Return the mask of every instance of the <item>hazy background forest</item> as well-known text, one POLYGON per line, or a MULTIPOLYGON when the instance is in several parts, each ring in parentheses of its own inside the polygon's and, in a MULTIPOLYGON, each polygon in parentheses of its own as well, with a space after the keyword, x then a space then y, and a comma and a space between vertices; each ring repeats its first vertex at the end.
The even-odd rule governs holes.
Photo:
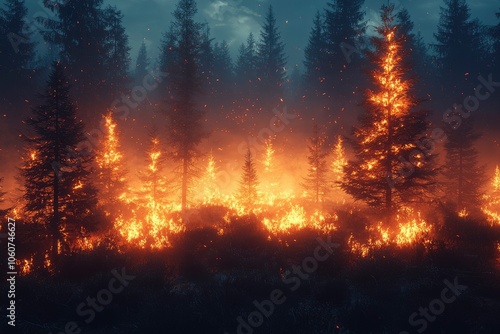
POLYGON ((130 333, 165 330, 177 333, 400 333, 494 333, 498 332, 500 233, 500 3, 439 0, 439 11, 429 3, 426 15, 437 18, 432 26, 422 16, 425 6, 406 1, 331 0, 317 3, 268 1, 174 1, 161 5, 155 1, 59 0, 34 2, 3 0, 0 11, 0 211, 2 237, 11 218, 16 220, 17 328, 21 333, 130 333), (104 303, 100 293, 121 269, 123 289, 104 303), (100 306, 84 298, 97 295, 100 306), (94 308, 85 314, 81 300, 94 308), (443 287, 455 295, 446 299, 443 287))

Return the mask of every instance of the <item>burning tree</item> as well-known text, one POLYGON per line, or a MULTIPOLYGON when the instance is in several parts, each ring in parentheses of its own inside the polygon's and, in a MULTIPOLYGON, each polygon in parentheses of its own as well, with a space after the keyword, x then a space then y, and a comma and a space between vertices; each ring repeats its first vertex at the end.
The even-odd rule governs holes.
POLYGON ((138 193, 138 203, 141 208, 146 209, 141 214, 141 218, 146 220, 143 224, 141 234, 146 236, 145 241, 147 247, 152 247, 159 238, 160 231, 163 238, 168 234, 168 229, 170 223, 165 215, 168 210, 166 207, 170 191, 169 187, 170 183, 165 175, 166 156, 161 148, 160 141, 154 129, 150 136, 150 141, 149 148, 147 152, 147 168, 139 173, 139 178, 142 182, 142 186, 138 193))
MULTIPOLYGON (((474 132, 474 123, 472 117, 460 123, 453 123, 454 126, 449 126, 445 128, 447 137, 447 142, 445 143, 446 155, 446 163, 444 167, 443 173, 445 177, 445 185, 448 202, 454 204, 456 210, 465 210, 469 212, 473 212, 480 208, 482 200, 482 189, 486 182, 484 175, 484 167, 478 165, 478 153, 474 143, 480 138, 480 135, 474 132)), ((447 114, 450 117, 457 117, 456 120, 461 120, 459 115, 464 113, 461 106, 447 114)))
POLYGON ((243 168, 243 173, 241 178, 239 192, 239 197, 240 201, 248 211, 257 200, 258 192, 257 194, 258 180, 255 165, 250 149, 248 149, 245 158, 245 162, 243 168))
POLYGON ((169 98, 167 102, 169 106, 168 115, 170 126, 168 141, 173 150, 173 158, 178 164, 176 171, 180 175, 181 200, 182 212, 186 210, 190 182, 197 176, 195 161, 200 155, 197 147, 207 135, 202 128, 202 123, 204 112, 195 108, 195 96, 200 90, 201 83, 199 74, 201 37, 201 25, 194 22, 194 17, 197 11, 195 0, 180 0, 174 13, 175 19, 169 32, 166 36, 166 44, 164 50, 168 50, 169 60, 164 62, 169 77, 168 94, 169 98))
POLYGON ((152 208, 156 208, 160 205, 164 205, 170 193, 169 190, 169 183, 164 173, 166 161, 166 156, 160 146, 160 141, 154 130, 150 136, 149 148, 147 152, 147 159, 148 167, 139 173, 139 179, 142 181, 143 185, 138 193, 142 199, 142 200, 152 204, 152 208))
POLYGON ((347 164, 347 160, 345 156, 345 150, 343 144, 343 140, 341 136, 338 136, 337 141, 334 148, 332 156, 331 170, 333 182, 333 188, 340 188, 340 184, 343 180, 345 175, 344 172, 344 168, 347 164))
POLYGON ((432 185, 436 170, 434 166, 435 155, 425 156, 418 148, 418 140, 424 137, 423 133, 429 126, 425 119, 429 112, 412 110, 418 103, 411 93, 413 85, 412 81, 403 79, 409 68, 402 62, 404 51, 402 45, 403 36, 397 37, 394 22, 394 5, 383 5, 381 10, 382 24, 376 29, 380 37, 373 37, 372 41, 375 46, 375 52, 368 52, 368 57, 376 67, 371 74, 376 89, 367 91, 364 103, 366 112, 359 118, 360 125, 353 130, 353 145, 355 152, 355 159, 349 161, 345 169, 345 178, 340 187, 356 199, 361 200, 374 207, 385 207, 390 214, 393 208, 403 202, 414 200, 424 195, 428 186, 432 185), (412 172, 401 175, 401 162, 408 158, 413 163, 412 172))
POLYGON ((499 196, 500 196, 500 168, 497 164, 495 171, 495 174, 493 179, 492 182, 493 189, 493 193, 499 196))
POLYGON ((493 177, 491 181, 492 190, 490 195, 484 195, 485 204, 482 210, 487 216, 489 221, 494 224, 500 224, 500 167, 496 166, 495 172, 493 177))
POLYGON ((325 149, 325 144, 326 138, 320 131, 319 127, 316 122, 313 127, 313 133, 309 140, 308 148, 309 152, 308 161, 309 165, 308 174, 302 185, 305 190, 310 193, 310 197, 317 203, 323 200, 329 191, 328 178, 328 170, 327 159, 328 153, 325 149))
POLYGON ((111 215, 111 210, 115 211, 117 208, 116 204, 118 203, 119 199, 124 193, 126 189, 125 180, 126 171, 123 168, 123 156, 120 152, 120 147, 118 134, 116 129, 117 125, 113 118, 111 111, 108 115, 103 115, 104 126, 105 130, 104 137, 95 159, 98 167, 97 181, 96 185, 99 189, 99 200, 107 215, 111 215))
POLYGON ((216 162, 213 155, 212 151, 208 157, 208 162, 204 173, 200 180, 201 189, 204 189, 200 194, 203 203, 215 204, 215 200, 220 199, 220 193, 219 188, 217 184, 217 169, 216 162))
POLYGON ((53 71, 50 76, 46 93, 41 97, 46 101, 42 105, 32 110, 32 116, 25 122, 33 128, 36 135, 32 137, 26 137, 28 155, 24 160, 21 172, 24 182, 25 213, 35 222, 46 225, 52 238, 51 258, 53 262, 57 260, 57 256, 63 249, 68 250, 69 246, 68 242, 70 237, 74 238, 89 228, 90 219, 95 210, 97 202, 96 195, 97 191, 92 185, 89 179, 91 171, 91 156, 78 148, 78 144, 84 141, 83 123, 76 118, 76 109, 69 96, 69 86, 60 63, 55 63, 53 71))

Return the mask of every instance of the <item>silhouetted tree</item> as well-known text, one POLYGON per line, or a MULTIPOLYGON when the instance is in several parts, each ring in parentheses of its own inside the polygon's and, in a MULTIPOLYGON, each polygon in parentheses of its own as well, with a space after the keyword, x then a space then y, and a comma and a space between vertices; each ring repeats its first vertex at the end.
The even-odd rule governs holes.
MULTIPOLYGON (((446 153, 446 162, 443 169, 443 172, 446 179, 446 200, 450 203, 454 204, 457 210, 465 209, 470 212, 477 212, 480 208, 483 188, 486 182, 484 166, 479 166, 478 156, 478 152, 475 145, 480 135, 474 132, 474 117, 470 117, 454 127, 450 126, 445 127, 447 138, 445 145, 446 153)), ((464 111, 461 109, 456 109, 451 112, 449 116, 457 116, 464 111)))
POLYGON ((362 9, 365 0, 335 0, 329 3, 325 15, 325 33, 328 63, 325 70, 326 83, 331 91, 326 93, 330 95, 333 93, 335 97, 342 97, 349 101, 353 91, 355 90, 355 83, 360 81, 354 75, 360 68, 361 49, 359 50, 366 27, 363 21, 365 14, 362 9))
POLYGON ((195 165, 195 161, 200 155, 197 147, 203 139, 207 136, 202 127, 204 112, 196 108, 195 99, 201 88, 200 69, 201 25, 193 20, 197 10, 195 0, 180 0, 174 13, 175 20, 172 24, 170 32, 167 36, 166 46, 168 51, 166 63, 166 69, 169 76, 168 109, 167 114, 170 124, 168 136, 168 141, 173 151, 172 157, 178 164, 176 170, 179 176, 181 192, 181 203, 183 212, 187 206, 189 184, 197 174, 195 165))
POLYGON ((240 183, 239 192, 239 198, 241 202, 247 210, 251 210, 252 205, 256 202, 258 193, 257 195, 258 179, 256 169, 250 149, 248 149, 245 158, 245 162, 243 166, 243 172, 240 183))
POLYGON ((396 36, 394 5, 384 5, 381 10, 382 24, 376 28, 378 35, 371 38, 376 51, 367 53, 370 60, 376 67, 371 73, 375 89, 367 91, 364 103, 366 112, 360 116, 359 125, 353 132, 353 145, 356 159, 349 161, 345 169, 345 179, 341 185, 342 189, 355 198, 364 201, 372 206, 385 208, 389 213, 402 202, 409 202, 425 194, 428 186, 432 185, 436 171, 434 167, 434 155, 425 156, 418 148, 417 141, 429 125, 425 119, 428 112, 413 110, 418 103, 412 94, 412 81, 404 79, 410 69, 402 63, 404 50, 402 48, 404 36, 396 36), (410 159, 415 166, 412 172, 403 177, 400 172, 401 166, 400 159, 410 159))
POLYGON ((214 88, 214 97, 219 99, 218 104, 227 103, 232 99, 234 89, 233 88, 234 83, 232 59, 230 55, 229 46, 225 40, 221 43, 215 43, 214 48, 214 65, 213 72, 214 82, 213 81, 214 88))
POLYGON ((302 185, 305 190, 309 192, 309 196, 313 199, 316 204, 324 200, 330 189, 330 186, 328 180, 328 168, 327 159, 328 153, 325 147, 326 137, 320 132, 320 128, 316 122, 313 127, 313 131, 312 135, 309 139, 308 150, 309 150, 308 161, 309 167, 307 176, 302 185))
POLYGON ((123 17, 120 12, 113 7, 103 8, 103 0, 60 1, 44 1, 45 6, 56 14, 56 19, 39 17, 38 20, 47 27, 42 33, 46 41, 60 49, 59 59, 67 69, 69 78, 75 87, 74 95, 80 108, 96 121, 99 114, 95 114, 96 105, 102 108, 106 108, 109 101, 116 94, 116 90, 121 88, 128 69, 128 54, 129 50, 127 38, 121 22, 123 17))
POLYGON ((255 111, 255 103, 258 98, 257 89, 257 83, 258 79, 257 70, 257 49, 254 35, 250 33, 246 42, 247 43, 240 46, 235 68, 235 76, 236 80, 235 84, 236 92, 236 112, 239 112, 240 110, 255 111))
POLYGON ((130 62, 128 36, 123 25, 123 14, 116 7, 108 6, 104 12, 104 19, 107 25, 106 30, 106 48, 108 53, 107 60, 107 72, 109 89, 113 92, 123 92, 128 87, 129 81, 128 71, 130 62))
POLYGON ((284 45, 276 21, 272 5, 270 5, 264 24, 261 30, 261 39, 258 45, 257 60, 258 88, 264 102, 262 107, 270 109, 277 107, 280 103, 280 99, 284 97, 283 93, 283 85, 286 73, 286 61, 284 51, 284 45))
POLYGON ((31 75, 30 73, 32 68, 35 54, 35 47, 28 32, 25 30, 26 24, 27 9, 25 5, 25 1, 17 0, 7 0, 4 4, 4 8, 0 9, 0 49, 0 85, 2 88, 1 97, 6 99, 5 103, 9 102, 12 103, 12 94, 19 94, 19 90, 26 84, 31 75))
POLYGON ((325 76, 327 73, 328 60, 325 27, 323 19, 319 11, 318 11, 314 20, 314 25, 310 34, 309 41, 305 51, 305 59, 304 64, 305 68, 304 83, 304 90, 309 98, 307 102, 314 103, 319 97, 320 99, 327 90, 325 86, 325 76))
POLYGON ((495 77, 498 77, 500 73, 500 12, 495 13, 495 15, 499 21, 496 25, 490 28, 490 33, 493 39, 493 70, 496 75, 495 77))
POLYGON ((92 214, 94 214, 97 202, 95 189, 90 181, 91 165, 91 155, 79 149, 78 144, 85 140, 83 123, 76 118, 76 109, 69 96, 69 88, 68 81, 63 72, 63 65, 55 62, 53 71, 49 78, 46 93, 42 96, 44 103, 32 110, 32 115, 26 122, 34 131, 35 135, 31 137, 26 137, 27 151, 21 170, 21 174, 24 180, 24 188, 25 212, 33 222, 41 224, 48 227, 48 234, 52 237, 51 258, 54 263, 60 251, 68 250, 72 240, 85 230, 90 228, 92 214))
POLYGON ((410 17, 409 13, 406 9, 402 9, 397 13, 396 22, 398 29, 396 30, 396 34, 402 37, 402 49, 406 51, 403 60, 410 68, 406 79, 418 78, 415 84, 415 90, 419 97, 423 97, 432 91, 429 86, 432 86, 434 82, 434 68, 428 52, 427 47, 420 33, 414 34, 414 24, 410 17))
POLYGON ((142 84, 143 79, 147 75, 150 64, 150 59, 148 58, 146 46, 144 42, 143 41, 139 50, 136 62, 135 67, 134 75, 136 83, 142 84))
POLYGON ((441 13, 437 33, 435 33, 436 43, 433 47, 437 54, 437 64, 439 69, 443 91, 449 99, 455 99, 460 97, 464 94, 468 94, 468 89, 472 89, 476 82, 477 75, 480 73, 482 66, 485 62, 485 57, 487 53, 484 36, 484 27, 480 24, 478 20, 471 20, 470 13, 470 9, 465 0, 445 0, 445 7, 441 7, 441 13))
POLYGON ((208 25, 203 25, 200 42, 199 49, 198 69, 201 82, 201 90, 204 94, 205 100, 209 100, 214 94, 214 75, 215 57, 213 45, 213 39, 210 35, 210 29, 208 25))

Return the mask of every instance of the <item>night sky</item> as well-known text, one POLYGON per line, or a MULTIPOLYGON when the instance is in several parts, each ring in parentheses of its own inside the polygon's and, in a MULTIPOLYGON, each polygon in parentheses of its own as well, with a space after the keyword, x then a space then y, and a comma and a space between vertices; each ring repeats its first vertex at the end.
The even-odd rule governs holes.
MULTIPOLYGON (((212 35, 216 41, 226 40, 230 44, 234 61, 239 46, 247 37, 251 31, 258 37, 263 17, 269 4, 273 5, 285 44, 290 67, 295 64, 302 66, 303 54, 312 25, 313 18, 316 12, 325 8, 328 1, 284 0, 198 0, 198 20, 209 24, 212 35)), ((149 54, 156 62, 162 34, 168 30, 171 19, 171 14, 175 9, 176 0, 108 0, 104 2, 116 6, 124 13, 124 23, 130 39, 132 64, 134 64, 140 44, 144 40, 147 45, 149 54)), ((393 2, 407 9, 415 23, 415 29, 421 32, 427 43, 434 43, 433 37, 439 18, 440 7, 445 2, 433 0, 402 0, 393 2)), ((478 18, 485 24, 495 24, 495 13, 500 5, 498 1, 486 0, 468 1, 473 18, 478 18)), ((378 20, 380 7, 385 1, 366 0, 365 3, 366 19, 370 28, 378 20)), ((41 10, 40 5, 35 2, 27 1, 31 15, 41 10)))

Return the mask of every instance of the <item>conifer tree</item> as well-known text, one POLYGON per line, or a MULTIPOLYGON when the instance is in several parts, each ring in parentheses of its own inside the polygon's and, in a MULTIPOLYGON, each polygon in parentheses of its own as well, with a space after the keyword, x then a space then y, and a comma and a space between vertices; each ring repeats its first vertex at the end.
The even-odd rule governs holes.
POLYGON ((437 33, 434 34, 436 41, 433 47, 437 54, 437 62, 444 93, 451 99, 457 99, 464 95, 469 89, 473 89, 476 85, 476 79, 481 70, 486 62, 485 57, 488 53, 485 45, 484 32, 484 27, 476 20, 471 19, 470 9, 465 0, 445 0, 445 7, 441 7, 440 18, 437 33))
POLYGON ((314 20, 314 25, 310 35, 308 44, 305 50, 305 59, 304 63, 306 70, 304 77, 304 87, 308 96, 310 101, 313 102, 318 98, 322 97, 326 91, 325 82, 325 78, 328 62, 326 37, 324 21, 319 11, 318 11, 314 20))
POLYGON ((150 64, 150 59, 148 58, 146 45, 143 41, 140 47, 136 61, 134 72, 135 82, 141 84, 148 73, 147 71, 148 71, 150 64))
POLYGON ((332 173, 333 187, 335 189, 339 189, 340 185, 344 178, 344 168, 347 164, 347 160, 345 155, 345 151, 342 137, 338 136, 332 155, 331 172, 332 173))
POLYGON ((308 148, 309 152, 308 159, 308 173, 302 185, 305 190, 309 193, 311 199, 316 203, 322 202, 328 194, 330 189, 328 178, 328 172, 329 170, 327 160, 328 153, 325 147, 326 138, 321 132, 317 123, 315 123, 313 127, 313 131, 312 135, 309 139, 308 148))
POLYGON ((243 172, 240 183, 239 192, 239 196, 240 202, 244 205, 247 210, 251 210, 252 205, 256 202, 258 194, 257 190, 258 184, 258 179, 254 161, 251 152, 248 148, 245 158, 245 162, 243 166, 243 172))
POLYGON ((111 92, 123 92, 128 87, 129 81, 128 71, 130 62, 130 49, 128 41, 128 36, 123 25, 123 14, 116 7, 110 6, 104 10, 104 19, 107 25, 106 32, 106 48, 108 53, 106 62, 107 68, 108 85, 111 92))
MULTIPOLYGON (((464 209, 469 212, 477 212, 481 205, 483 192, 486 181, 484 167, 479 164, 478 152, 475 145, 480 136, 474 130, 474 118, 472 116, 462 122, 459 127, 446 126, 445 131, 447 136, 447 140, 445 144, 446 154, 446 162, 444 166, 443 171, 445 177, 446 201, 453 204, 458 211, 464 209)), ((453 110, 452 115, 457 115, 464 110, 453 110)))
POLYGON ((63 72, 63 67, 61 63, 55 63, 54 68, 49 78, 46 93, 42 97, 45 102, 32 110, 32 116, 25 122, 34 130, 34 135, 26 137, 27 153, 20 171, 24 181, 25 213, 36 223, 46 226, 47 232, 51 239, 51 260, 55 263, 61 251, 69 251, 71 244, 71 240, 77 238, 83 230, 91 229, 91 216, 96 213, 97 192, 91 182, 91 169, 92 157, 79 148, 78 144, 85 140, 83 123, 77 120, 75 106, 70 98, 68 81, 63 72))
POLYGON ((495 76, 497 78, 500 74, 500 11, 499 11, 494 14, 499 22, 497 24, 490 28, 490 34, 493 39, 493 46, 492 44, 493 50, 492 49, 493 54, 492 65, 495 76))
POLYGON ((328 8, 325 14, 325 38, 328 57, 325 72, 325 83, 329 89, 327 94, 350 101, 350 96, 355 89, 355 83, 360 81, 353 75, 360 70, 361 49, 361 42, 366 29, 366 25, 363 21, 365 14, 362 9, 365 0, 334 0, 328 3, 328 8))
POLYGON ((284 45, 276 21, 272 5, 270 6, 261 30, 261 39, 258 45, 257 60, 258 90, 262 97, 263 103, 262 107, 266 109, 271 109, 279 105, 280 101, 283 97, 283 86, 286 74, 286 61, 284 51, 284 45))
POLYGON ((0 85, 2 89, 0 96, 6 98, 7 102, 12 101, 12 94, 19 94, 20 88, 28 82, 33 64, 35 53, 35 46, 28 31, 26 31, 26 19, 28 11, 24 0, 6 0, 0 11, 0 74, 0 85))
POLYGON ((99 201, 103 208, 107 216, 116 217, 119 213, 119 207, 120 199, 124 194, 126 190, 126 186, 125 181, 126 171, 123 166, 124 166, 123 154, 121 152, 120 140, 116 122, 113 118, 113 114, 110 112, 103 116, 104 130, 104 136, 95 158, 97 165, 97 173, 96 184, 99 190, 99 201))
POLYGON ((161 146, 160 140, 156 129, 153 129, 149 136, 149 146, 147 152, 147 159, 146 161, 149 166, 139 173, 139 178, 142 182, 142 186, 138 193, 139 197, 139 203, 145 206, 149 206, 149 209, 153 210, 157 210, 166 204, 171 193, 170 190, 170 183, 165 174, 167 156, 161 146))
POLYGON ((242 44, 239 49, 238 55, 235 67, 235 76, 236 80, 235 85, 236 95, 235 93, 236 101, 236 111, 243 110, 255 110, 256 100, 258 99, 257 86, 258 77, 257 72, 257 51, 256 42, 253 34, 250 33, 245 44, 242 44))
POLYGON ((196 99, 202 88, 201 72, 200 67, 201 61, 202 25, 194 21, 194 17, 197 11, 195 0, 180 0, 174 13, 174 20, 166 37, 163 49, 167 54, 161 55, 165 58, 163 63, 169 76, 167 93, 168 98, 167 102, 168 106, 167 116, 169 121, 168 143, 173 151, 172 158, 177 164, 176 170, 180 183, 182 212, 186 210, 188 203, 188 195, 191 183, 197 175, 196 160, 201 156, 197 147, 207 135, 203 129, 202 123, 204 112, 196 107, 196 99))
POLYGON ((412 93, 412 80, 405 79, 409 69, 403 63, 402 35, 398 38, 396 31, 394 5, 382 5, 381 15, 382 23, 376 30, 378 34, 371 39, 375 47, 375 52, 369 52, 368 57, 376 68, 370 73, 375 89, 367 91, 364 103, 365 111, 360 117, 359 124, 353 131, 353 143, 355 158, 349 161, 345 169, 345 179, 341 185, 342 189, 355 198, 375 207, 385 208, 390 215, 401 204, 420 199, 426 194, 427 187, 433 184, 433 179, 436 174, 433 155, 425 156, 418 148, 417 139, 421 138, 429 125, 426 119, 428 113, 415 109, 418 104, 412 93), (409 159, 414 165, 414 169, 410 175, 400 176, 402 159, 409 159))

